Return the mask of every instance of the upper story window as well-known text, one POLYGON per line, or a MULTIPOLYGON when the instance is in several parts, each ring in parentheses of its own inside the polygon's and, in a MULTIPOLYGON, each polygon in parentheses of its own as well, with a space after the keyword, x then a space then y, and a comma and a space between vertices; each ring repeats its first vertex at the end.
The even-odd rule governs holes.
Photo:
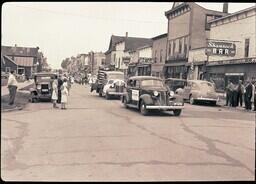
POLYGON ((185 57, 187 54, 187 45, 188 37, 184 37, 184 51, 185 57))
POLYGON ((156 49, 155 54, 154 62, 157 63, 157 51, 156 49))
POLYGON ((163 50, 161 48, 160 53, 160 64, 162 61, 162 56, 163 50))
POLYGON ((175 53, 175 51, 176 43, 175 42, 176 40, 173 41, 173 46, 172 55, 176 54, 175 53))
POLYGON ((169 48, 168 55, 171 56, 171 47, 172 45, 170 40, 169 43, 169 48))
POLYGON ((180 38, 179 41, 179 53, 183 52, 182 51, 182 38, 180 38))
POLYGON ((249 55, 249 49, 250 39, 248 38, 249 39, 245 39, 245 53, 244 57, 248 57, 249 55))

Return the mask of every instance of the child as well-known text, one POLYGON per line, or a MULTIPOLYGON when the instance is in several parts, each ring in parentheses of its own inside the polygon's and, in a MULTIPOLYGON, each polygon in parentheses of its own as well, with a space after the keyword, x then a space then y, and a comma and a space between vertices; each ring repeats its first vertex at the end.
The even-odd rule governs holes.
POLYGON ((67 84, 67 80, 66 79, 62 80, 64 81, 63 85, 61 87, 61 109, 66 109, 66 105, 68 100, 68 93, 67 84))

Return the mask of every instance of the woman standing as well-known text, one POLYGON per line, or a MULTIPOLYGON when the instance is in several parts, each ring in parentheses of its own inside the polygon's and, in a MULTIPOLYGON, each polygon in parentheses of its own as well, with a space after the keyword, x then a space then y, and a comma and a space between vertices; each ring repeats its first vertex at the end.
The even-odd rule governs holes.
POLYGON ((52 94, 53 108, 59 108, 57 106, 58 92, 58 82, 57 77, 56 75, 52 85, 52 94))
POLYGON ((67 83, 67 79, 64 79, 63 81, 63 85, 61 87, 61 109, 66 109, 66 105, 68 100, 68 94, 67 83))

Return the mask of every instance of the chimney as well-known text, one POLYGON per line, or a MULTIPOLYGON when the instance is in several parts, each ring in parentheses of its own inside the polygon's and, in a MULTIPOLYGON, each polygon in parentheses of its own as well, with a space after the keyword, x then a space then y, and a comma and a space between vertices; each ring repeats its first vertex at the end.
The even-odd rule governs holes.
POLYGON ((223 3, 223 13, 228 13, 228 3, 223 3))
POLYGON ((17 47, 17 44, 15 44, 14 47, 17 47))
POLYGON ((126 32, 126 39, 128 36, 128 32, 126 32))

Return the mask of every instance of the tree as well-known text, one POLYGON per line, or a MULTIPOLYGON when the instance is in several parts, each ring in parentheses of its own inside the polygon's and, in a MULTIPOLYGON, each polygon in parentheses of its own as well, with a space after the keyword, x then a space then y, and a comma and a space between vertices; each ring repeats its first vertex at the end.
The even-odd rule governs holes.
POLYGON ((63 60, 61 64, 61 66, 63 69, 67 69, 67 67, 70 63, 70 59, 68 58, 67 58, 63 60))

